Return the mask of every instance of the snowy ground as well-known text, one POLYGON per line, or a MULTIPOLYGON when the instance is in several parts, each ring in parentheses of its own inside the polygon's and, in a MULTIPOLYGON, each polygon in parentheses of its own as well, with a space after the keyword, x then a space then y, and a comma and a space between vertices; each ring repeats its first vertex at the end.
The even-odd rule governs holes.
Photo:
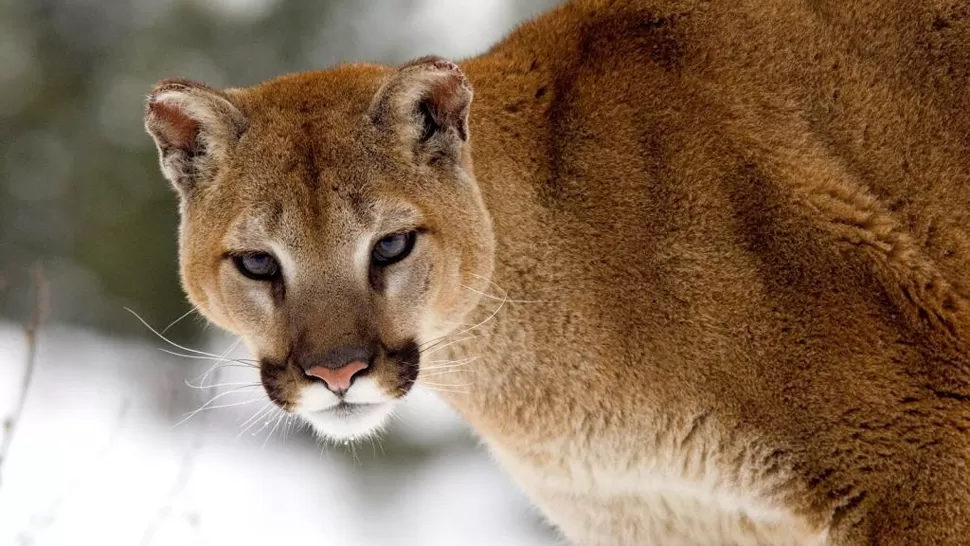
MULTIPOLYGON (((253 402, 204 411, 178 426, 186 411, 237 385, 197 390, 185 385, 204 371, 209 362, 172 357, 158 350, 165 344, 121 341, 78 330, 47 327, 39 338, 37 366, 0 480, 0 545, 260 545, 278 543, 351 546, 374 545, 531 545, 552 543, 549 532, 540 526, 524 498, 475 443, 452 412, 429 393, 417 393, 409 400, 392 432, 395 445, 406 445, 407 456, 381 455, 381 445, 363 442, 350 457, 346 450, 319 447, 307 434, 275 426, 275 417, 257 420, 243 433, 245 421, 266 403, 259 387, 220 397, 215 405, 253 402)), ((6 419, 18 399, 25 358, 24 335, 18 327, 0 322, 0 413, 6 419)), ((255 370, 241 367, 223 369, 207 383, 244 383, 256 380, 255 370)))

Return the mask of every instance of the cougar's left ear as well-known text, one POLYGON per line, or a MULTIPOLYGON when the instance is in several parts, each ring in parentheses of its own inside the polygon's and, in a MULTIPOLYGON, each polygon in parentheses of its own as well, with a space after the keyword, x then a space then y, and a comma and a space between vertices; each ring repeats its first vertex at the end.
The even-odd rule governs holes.
POLYGON ((156 85, 147 102, 145 114, 146 128, 153 138, 158 150, 162 172, 183 198, 195 189, 213 178, 220 164, 226 159, 229 150, 248 125, 245 118, 226 93, 195 82, 174 79, 163 81, 156 85))
POLYGON ((405 149, 414 155, 415 160, 430 162, 445 160, 461 162, 463 149, 469 139, 468 124, 468 114, 473 94, 471 86, 457 64, 438 57, 422 57, 401 67, 377 92, 368 111, 369 118, 379 129, 389 131, 405 149))

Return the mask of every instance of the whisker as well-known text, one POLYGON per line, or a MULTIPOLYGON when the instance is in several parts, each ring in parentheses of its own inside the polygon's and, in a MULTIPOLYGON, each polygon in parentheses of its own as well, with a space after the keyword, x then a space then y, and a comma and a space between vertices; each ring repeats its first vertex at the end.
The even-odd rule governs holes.
POLYGON ((444 366, 425 368, 421 368, 419 372, 423 378, 435 374, 468 371, 459 369, 468 365, 467 363, 465 364, 459 364, 448 366, 444 366))
POLYGON ((161 334, 165 334, 169 329, 192 313, 198 309, 193 305, 189 310, 179 317, 172 322, 161 331, 161 334))
POLYGON ((275 422, 269 433, 263 443, 261 448, 265 448, 265 447, 272 436, 279 426, 281 422, 286 415, 284 412, 280 411, 276 418, 275 422))
MULTIPOLYGON (((500 304, 484 319, 457 332, 447 334, 427 341, 419 345, 419 352, 423 355, 431 354, 452 345, 475 338, 475 335, 466 336, 455 340, 455 338, 479 328, 487 323, 498 315, 504 307, 506 303, 545 303, 548 301, 542 300, 520 300, 512 299, 507 296, 507 291, 493 281, 479 275, 475 275, 501 290, 505 295, 501 297, 488 294, 466 285, 461 285, 466 289, 470 290, 490 299, 500 301, 500 304)), ((461 327, 465 324, 459 324, 461 327)))
POLYGON ((549 303, 548 301, 540 300, 524 300, 512 299, 505 297, 500 297, 489 294, 481 291, 469 286, 462 284, 462 287, 478 294, 484 297, 495 300, 502 300, 507 301, 511 303, 549 303))
POLYGON ((174 425, 173 428, 179 426, 201 412, 217 409, 236 407, 253 403, 259 399, 251 399, 244 401, 226 404, 211 405, 199 408, 190 413, 184 418, 174 425))
POLYGON ((272 425, 272 428, 262 445, 264 447, 276 429, 283 417, 288 414, 273 403, 269 408, 268 414, 276 413, 276 419, 274 420, 272 416, 268 417, 263 423, 263 426, 253 433, 254 437, 272 425))
POLYGON ((463 394, 467 395, 471 393, 468 391, 455 389, 455 390, 440 388, 429 387, 425 387, 428 391, 436 392, 454 394, 463 394))
MULTIPOLYGON (((473 273, 471 274, 476 277, 485 281, 502 292, 503 294, 508 295, 508 290, 502 287, 498 284, 492 279, 473 273)), ((555 300, 509 300, 515 303, 555 303, 555 300)), ((483 294, 482 295, 490 296, 491 295, 483 294)))
POLYGON ((454 369, 450 370, 438 371, 428 374, 420 374, 418 379, 419 381, 429 377, 433 377, 441 375, 451 374, 464 372, 467 370, 454 369))
POLYGON ((419 379, 415 381, 422 385, 428 386, 439 387, 444 387, 449 388, 456 387, 454 388, 471 386, 475 383, 471 382, 459 384, 447 384, 435 383, 424 381, 419 378, 419 379))
POLYGON ((450 371, 460 371, 456 368, 461 368, 469 365, 470 363, 455 364, 451 365, 443 365, 427 367, 423 367, 420 369, 420 373, 425 374, 429 372, 450 371))
MULTIPOLYGON (((217 394, 198 408, 188 414, 181 420, 172 427, 176 427, 187 421, 200 412, 209 409, 216 409, 212 405, 215 401, 227 396, 235 393, 242 389, 242 387, 237 387, 217 394)), ((244 402, 245 403, 249 403, 256 400, 255 399, 244 402)), ((217 406, 220 407, 232 407, 230 406, 217 406)), ((243 405, 241 403, 235 405, 243 405)))
POLYGON ((232 382, 209 385, 200 384, 196 385, 187 380, 184 381, 185 385, 191 388, 200 390, 213 389, 217 389, 223 387, 234 386, 238 386, 241 388, 249 388, 262 386, 260 383, 252 382, 232 382))
POLYGON ((356 449, 357 441, 353 440, 348 440, 344 441, 344 446, 349 446, 352 456, 354 463, 355 468, 361 467, 361 462, 358 456, 356 449))
POLYGON ((259 369, 257 368, 246 365, 235 363, 231 361, 227 361, 224 363, 215 365, 213 368, 207 370, 192 380, 192 381, 197 383, 205 379, 207 379, 208 375, 218 372, 218 371, 228 367, 232 368, 259 369))
POLYGON ((163 348, 158 348, 159 351, 175 356, 188 359, 207 360, 215 360, 221 362, 233 362, 253 368, 259 368, 255 360, 245 359, 231 359, 224 357, 197 355, 187 355, 163 348))
MULTIPOLYGON (((456 336, 461 335, 481 327, 496 317, 508 301, 508 299, 503 299, 493 312, 489 316, 477 323, 469 327, 454 333, 448 334, 442 337, 456 336)), ((466 324, 464 323, 457 323, 458 326, 466 324)))
MULTIPOLYGON (((452 335, 450 334, 447 334, 431 339, 419 345, 419 351, 423 351, 433 346, 438 343, 445 341, 452 335)), ((475 336, 469 336, 468 339, 470 339, 475 336)))
POLYGON ((228 347, 219 358, 201 377, 200 382, 205 382, 205 381, 211 373, 217 373, 221 368, 225 367, 230 360, 226 357, 230 353, 238 346, 241 341, 241 338, 237 338, 235 342, 228 347))
POLYGON ((282 439, 283 443, 285 443, 290 435, 293 431, 294 427, 294 422, 295 416, 292 414, 288 414, 285 420, 282 432, 281 431, 282 439))
POLYGON ((434 345, 427 347, 423 350, 420 351, 422 355, 429 355, 434 353, 454 344, 468 340, 475 339, 476 336, 473 335, 449 341, 447 339, 450 335, 450 334, 438 339, 437 342, 446 341, 448 342, 438 345, 434 345))
POLYGON ((464 366, 480 358, 479 356, 458 360, 436 360, 428 361, 427 364, 439 363, 439 365, 426 367, 422 369, 426 370, 431 370, 464 366))
POLYGON ((231 383, 216 383, 208 386, 206 382, 211 374, 214 382, 223 368, 231 368, 236 366, 232 364, 224 364, 221 366, 217 366, 207 371, 201 376, 196 378, 194 384, 186 380, 185 384, 194 388, 216 390, 220 387, 227 386, 237 386, 242 385, 259 387, 263 384, 259 381, 242 381, 231 383))
POLYGON ((249 418, 240 425, 241 429, 236 438, 241 436, 263 417, 272 410, 272 402, 267 402, 249 418))
POLYGON ((268 414, 271 414, 273 409, 277 409, 273 405, 259 420, 265 419, 262 426, 252 433, 252 436, 257 436, 269 426, 272 421, 272 417, 267 417, 268 414))
POLYGON ((503 308, 507 300, 501 302, 497 308, 487 317, 483 320, 473 326, 470 327, 455 334, 456 335, 460 335, 475 329, 479 328, 497 316, 497 315, 503 308))
POLYGON ((219 355, 217 355, 210 353, 185 347, 174 342, 167 338, 150 325, 137 313, 128 307, 124 307, 124 309, 135 316, 142 324, 163 341, 181 350, 195 354, 199 354, 211 357, 219 358, 219 355))

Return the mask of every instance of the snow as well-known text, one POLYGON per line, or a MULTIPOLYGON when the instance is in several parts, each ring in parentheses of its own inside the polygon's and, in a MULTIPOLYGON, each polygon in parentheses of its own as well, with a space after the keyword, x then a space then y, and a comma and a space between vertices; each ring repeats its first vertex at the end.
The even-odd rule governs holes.
MULTIPOLYGON (((427 456, 406 458, 381 457, 379 443, 357 445, 358 461, 317 445, 309 435, 277 426, 275 410, 243 432, 245 420, 268 405, 259 386, 221 397, 214 405, 233 405, 201 412, 179 425, 186 411, 201 405, 217 391, 187 387, 209 364, 206 360, 177 358, 157 350, 163 343, 112 339, 96 333, 62 327, 45 328, 39 337, 37 366, 0 480, 0 545, 264 545, 281 539, 301 544, 354 546, 375 545, 550 545, 551 535, 538 524, 535 512, 483 450, 476 447, 462 423, 438 398, 419 391, 406 402, 392 432, 427 456)), ((26 354, 22 329, 0 321, 0 412, 9 417, 18 399, 26 354)), ((226 367, 207 378, 208 383, 244 383, 258 380, 255 368, 226 367)), ((239 385, 219 387, 220 394, 239 385)))

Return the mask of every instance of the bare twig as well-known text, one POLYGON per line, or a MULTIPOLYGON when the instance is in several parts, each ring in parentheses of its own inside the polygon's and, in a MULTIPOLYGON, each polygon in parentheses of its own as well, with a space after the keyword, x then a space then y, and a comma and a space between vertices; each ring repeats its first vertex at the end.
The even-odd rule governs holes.
POLYGON ((26 364, 22 380, 19 398, 12 412, 3 422, 4 433, 0 448, 0 484, 2 486, 3 466, 7 459, 8 453, 18 424, 21 419, 36 366, 37 346, 37 341, 39 330, 47 315, 49 303, 49 287, 40 264, 34 266, 32 273, 35 303, 30 319, 25 326, 26 364))

